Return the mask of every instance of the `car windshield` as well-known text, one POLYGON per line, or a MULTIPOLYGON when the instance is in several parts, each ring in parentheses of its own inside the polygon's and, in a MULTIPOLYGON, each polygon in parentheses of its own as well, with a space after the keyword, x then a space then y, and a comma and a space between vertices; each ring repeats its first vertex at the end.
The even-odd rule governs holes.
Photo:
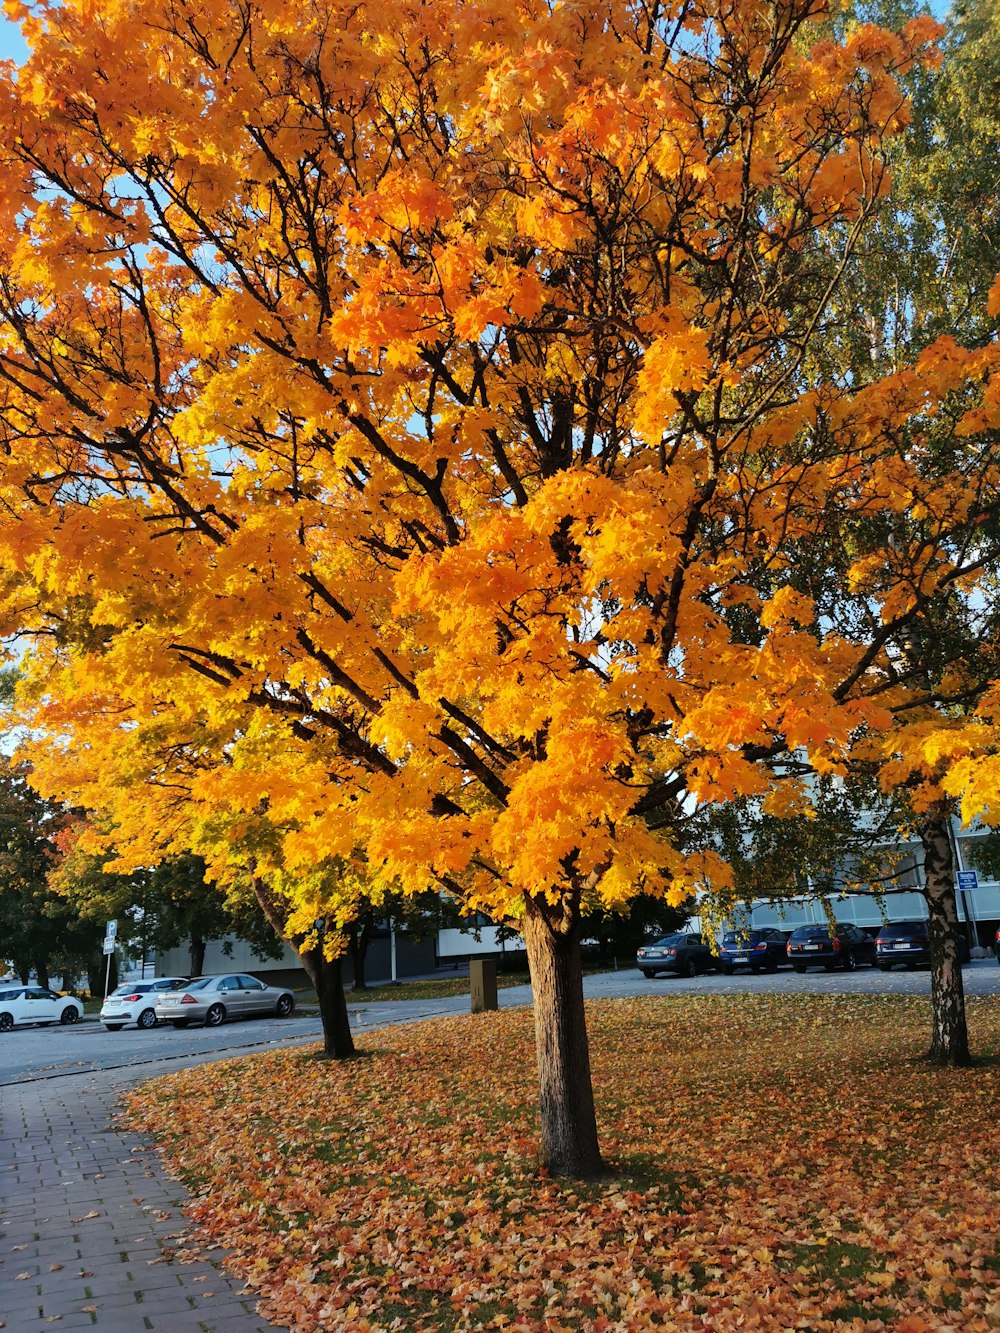
POLYGON ((687 937, 682 933, 667 936, 657 940, 654 947, 672 946, 682 942, 687 937))
POLYGON ((927 934, 927 927, 925 923, 919 922, 900 922, 881 927, 880 935, 884 938, 900 938, 927 934))
POLYGON ((800 927, 793 932, 792 939, 823 939, 830 938, 830 933, 826 927, 814 925, 815 926, 808 926, 800 927))
POLYGON ((206 988, 215 978, 210 977, 199 977, 183 985, 185 990, 198 990, 206 988))
POLYGON ((125 983, 118 986, 111 994, 117 996, 136 993, 143 993, 150 989, 150 983, 125 983))
POLYGON ((757 935, 756 931, 734 931, 725 933, 723 940, 723 944, 741 944, 754 941, 757 935))

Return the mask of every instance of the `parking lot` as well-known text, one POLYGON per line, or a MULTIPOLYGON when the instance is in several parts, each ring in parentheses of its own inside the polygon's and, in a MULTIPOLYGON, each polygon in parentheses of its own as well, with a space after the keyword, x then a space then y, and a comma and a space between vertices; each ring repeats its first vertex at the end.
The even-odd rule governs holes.
MULTIPOLYGON (((229 1023, 217 1028, 194 1027, 178 1030, 165 1025, 146 1032, 131 1028, 109 1033, 92 1015, 74 1027, 20 1028, 0 1036, 0 1086, 72 1074, 135 1068, 164 1061, 182 1063, 217 1055, 221 1059, 266 1046, 318 1040, 322 1031, 316 1012, 280 1019, 270 1017, 229 1023)), ((930 995, 930 978, 928 970, 884 972, 866 967, 850 973, 813 971, 800 975, 785 967, 771 975, 709 974, 690 979, 669 976, 648 980, 632 966, 585 977, 585 991, 589 999, 655 994, 780 992, 930 995)), ((353 1029, 358 1033, 374 1027, 469 1011, 468 996, 365 1004, 348 1001, 353 1029)), ((1000 995, 1000 968, 993 958, 972 962, 962 970, 967 995, 1000 995)), ((499 1001, 503 1008, 531 1003, 530 987, 519 986, 499 991, 499 1001)))

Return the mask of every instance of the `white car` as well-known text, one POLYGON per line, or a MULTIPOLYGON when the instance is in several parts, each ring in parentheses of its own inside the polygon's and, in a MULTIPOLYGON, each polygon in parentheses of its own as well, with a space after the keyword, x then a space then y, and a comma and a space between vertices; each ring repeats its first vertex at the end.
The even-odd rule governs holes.
POLYGON ((157 1023, 155 1006, 161 994, 186 986, 188 978, 182 977, 166 977, 131 981, 121 984, 105 999, 99 1017, 109 1031, 120 1031, 126 1024, 134 1023, 141 1029, 154 1028, 157 1023))
POLYGON ((74 1024, 83 1016, 83 1004, 72 996, 64 996, 43 987, 19 985, 0 989, 0 1032, 10 1031, 13 1027, 34 1024, 74 1024))

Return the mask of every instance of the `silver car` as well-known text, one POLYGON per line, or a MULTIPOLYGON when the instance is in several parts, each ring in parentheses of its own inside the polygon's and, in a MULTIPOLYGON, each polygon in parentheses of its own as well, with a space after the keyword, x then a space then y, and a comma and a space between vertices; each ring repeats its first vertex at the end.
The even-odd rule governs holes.
POLYGON ((169 1021, 175 1028, 183 1028, 194 1022, 202 1022, 207 1026, 217 1026, 228 1019, 260 1014, 268 1014, 287 1018, 294 1010, 294 995, 290 990, 270 987, 249 974, 228 974, 195 978, 178 990, 158 995, 155 1008, 155 1017, 161 1021, 169 1021))
POLYGON ((109 1031, 120 1031, 126 1024, 135 1023, 140 1029, 148 1029, 156 1026, 155 1004, 161 993, 174 990, 187 984, 187 977, 167 977, 163 978, 150 978, 121 984, 105 999, 99 1017, 109 1031))

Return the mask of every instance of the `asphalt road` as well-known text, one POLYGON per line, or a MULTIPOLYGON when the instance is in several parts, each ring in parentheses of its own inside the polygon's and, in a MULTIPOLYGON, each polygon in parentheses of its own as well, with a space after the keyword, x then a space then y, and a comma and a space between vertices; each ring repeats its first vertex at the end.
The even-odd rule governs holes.
MULTIPOLYGON (((211 1057, 228 1058, 261 1048, 318 1041, 322 1031, 316 1014, 302 1014, 283 1020, 272 1018, 245 1020, 210 1029, 199 1027, 177 1030, 167 1026, 144 1032, 133 1028, 111 1033, 93 1018, 71 1027, 21 1028, 0 1036, 0 1087, 67 1075, 156 1066, 150 1073, 159 1073, 173 1064, 197 1063, 211 1057)), ((689 980, 667 976, 647 981, 633 968, 586 977, 585 988, 588 998, 662 994, 752 993, 756 992, 930 995, 930 979, 927 970, 883 972, 866 967, 852 973, 809 972, 801 976, 786 968, 773 975, 708 975, 689 980)), ((468 995, 436 1000, 413 1000, 360 1005, 348 1000, 355 1033, 386 1025, 469 1011, 468 995)), ((965 990, 968 996, 1000 995, 1000 968, 992 957, 964 967, 965 990)), ((500 991, 499 996, 503 1008, 531 1003, 530 988, 521 986, 500 991)))

